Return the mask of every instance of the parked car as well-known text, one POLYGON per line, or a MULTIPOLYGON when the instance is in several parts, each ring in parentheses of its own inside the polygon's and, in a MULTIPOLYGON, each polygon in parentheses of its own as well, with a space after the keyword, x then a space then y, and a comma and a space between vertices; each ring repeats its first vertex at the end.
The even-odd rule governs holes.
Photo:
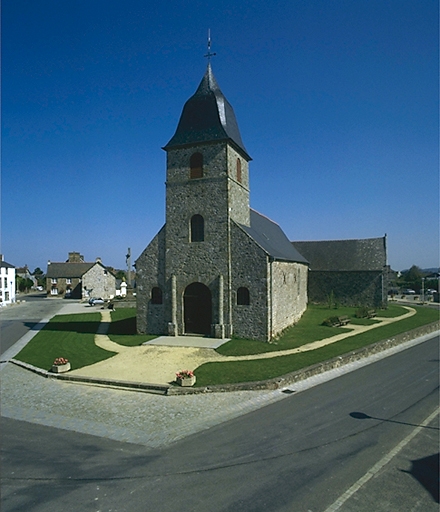
POLYGON ((415 293, 415 291, 411 289, 404 289, 402 293, 406 295, 416 294, 415 293))
POLYGON ((92 306, 100 304, 104 304, 105 301, 101 298, 90 298, 88 302, 92 306))

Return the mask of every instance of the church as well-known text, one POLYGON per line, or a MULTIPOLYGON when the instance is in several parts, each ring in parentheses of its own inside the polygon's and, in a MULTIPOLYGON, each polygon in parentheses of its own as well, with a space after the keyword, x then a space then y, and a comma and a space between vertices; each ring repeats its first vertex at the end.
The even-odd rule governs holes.
POLYGON ((209 61, 206 71, 194 95, 185 104, 175 134, 163 148, 167 153, 166 174, 166 220, 164 225, 136 261, 137 329, 142 333, 176 336, 191 334, 221 338, 239 337, 264 341, 270 341, 285 329, 299 320, 307 307, 308 262, 299 252, 276 223, 250 208, 249 165, 251 159, 243 143, 233 109, 219 88, 209 61))

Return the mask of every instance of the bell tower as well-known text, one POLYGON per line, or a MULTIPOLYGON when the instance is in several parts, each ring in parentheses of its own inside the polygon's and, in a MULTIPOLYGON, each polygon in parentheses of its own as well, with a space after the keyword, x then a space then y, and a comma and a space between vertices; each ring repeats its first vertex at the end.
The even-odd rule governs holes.
MULTIPOLYGON (((242 141, 233 109, 221 91, 213 74, 209 61, 206 71, 195 93, 185 104, 175 134, 163 149, 167 152, 166 201, 166 280, 171 283, 172 315, 170 334, 180 334, 192 330, 198 333, 214 335, 220 337, 231 335, 232 328, 231 281, 231 221, 250 227, 249 189, 249 156, 242 141), (192 317, 197 311, 189 305, 194 298, 195 283, 199 283, 209 290, 211 296, 210 333, 206 316, 201 324, 194 323, 192 317)), ((199 287, 199 294, 204 296, 203 301, 208 301, 208 293, 199 287)), ((204 311, 209 311, 205 304, 204 311)))

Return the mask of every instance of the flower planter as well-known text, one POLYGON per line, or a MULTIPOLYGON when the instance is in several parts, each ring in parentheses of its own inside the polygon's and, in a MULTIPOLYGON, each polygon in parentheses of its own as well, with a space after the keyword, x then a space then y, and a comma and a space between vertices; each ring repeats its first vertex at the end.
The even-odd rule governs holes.
POLYGON ((54 373, 61 373, 69 371, 71 369, 71 365, 70 362, 67 362, 67 363, 60 365, 53 365, 50 371, 54 373))
POLYGON ((194 376, 190 377, 187 377, 183 378, 177 377, 177 379, 176 380, 179 385, 183 387, 189 387, 194 385, 196 381, 196 377, 194 376))

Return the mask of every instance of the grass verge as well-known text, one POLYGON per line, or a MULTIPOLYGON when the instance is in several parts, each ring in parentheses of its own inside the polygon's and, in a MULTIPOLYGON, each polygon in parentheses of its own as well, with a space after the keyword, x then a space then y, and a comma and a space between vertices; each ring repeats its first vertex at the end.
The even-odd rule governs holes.
MULTIPOLYGON (((265 380, 281 376, 360 348, 376 342, 438 320, 440 311, 434 309, 421 307, 416 309, 417 314, 409 318, 345 339, 333 344, 314 350, 297 354, 274 357, 270 359, 214 363, 207 363, 196 369, 195 374, 197 378, 196 386, 203 386, 258 381, 265 380)), ((401 316, 396 314, 399 310, 394 310, 395 316, 401 316)), ((332 336, 336 330, 332 329, 332 336)))
MULTIPOLYGON (((356 319, 355 314, 357 308, 351 307, 340 307, 335 310, 324 306, 310 305, 297 324, 285 330, 278 340, 272 343, 264 343, 252 340, 236 338, 218 348, 217 352, 223 355, 232 356, 250 355, 296 348, 310 342, 322 340, 347 331, 349 324, 347 328, 333 327, 329 327, 321 325, 324 320, 331 316, 340 316, 347 315, 350 319, 350 323, 358 325, 371 325, 378 322, 373 319, 356 319)), ((390 317, 396 317, 405 314, 408 310, 396 305, 391 305, 388 309, 379 311, 377 316, 390 317)))
POLYGON ((111 312, 112 321, 109 328, 108 335, 111 340, 123 346, 138 346, 147 341, 149 341, 157 337, 156 335, 137 334, 136 323, 136 308, 123 308, 121 309, 117 309, 111 312))
POLYGON ((97 347, 93 341, 102 316, 98 313, 91 313, 64 315, 57 315, 47 323, 44 327, 15 357, 16 359, 46 370, 50 369, 56 357, 68 358, 72 369, 77 369, 112 357, 115 353, 97 347))

